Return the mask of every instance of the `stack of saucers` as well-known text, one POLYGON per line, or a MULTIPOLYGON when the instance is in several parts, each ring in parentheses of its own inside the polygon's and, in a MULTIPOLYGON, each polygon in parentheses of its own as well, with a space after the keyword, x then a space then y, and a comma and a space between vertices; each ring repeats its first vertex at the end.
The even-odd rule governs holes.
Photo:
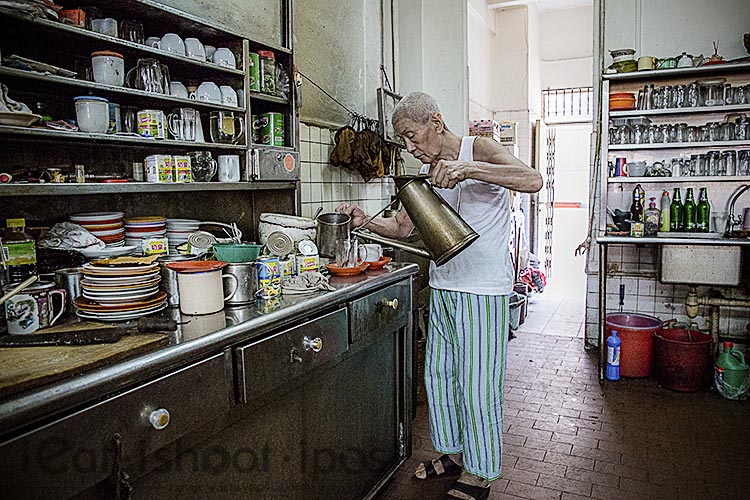
POLYGON ((165 308, 167 296, 159 287, 160 276, 158 263, 137 263, 113 264, 102 261, 95 261, 81 266, 83 277, 81 281, 82 295, 75 299, 76 311, 77 315, 84 318, 105 321, 124 321, 149 314, 165 308))
POLYGON ((93 213, 86 213, 71 215, 69 218, 70 221, 83 227, 99 239, 105 243, 107 247, 120 247, 125 245, 125 230, 123 226, 123 212, 97 212, 93 213))
POLYGON ((199 229, 200 221, 191 219, 167 219, 166 224, 167 235, 170 255, 178 255, 179 253, 177 247, 187 242, 190 235, 199 229))
POLYGON ((136 255, 142 255, 143 241, 147 239, 156 238, 163 238, 166 234, 166 218, 158 216, 148 216, 146 217, 137 217, 125 219, 125 244, 137 246, 136 255))

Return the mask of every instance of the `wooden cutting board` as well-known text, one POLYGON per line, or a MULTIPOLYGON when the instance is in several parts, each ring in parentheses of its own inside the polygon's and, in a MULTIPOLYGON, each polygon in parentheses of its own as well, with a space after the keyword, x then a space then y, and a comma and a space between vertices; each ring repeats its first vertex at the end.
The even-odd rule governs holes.
MULTIPOLYGON (((134 356, 147 352, 167 343, 168 339, 166 334, 139 334, 125 335, 117 343, 74 346, 45 346, 0 348, 0 399, 53 382, 74 376, 134 356)), ((102 324, 88 324, 82 323, 76 325, 75 330, 101 328, 102 324)), ((50 328, 40 331, 47 333, 56 329, 50 328)), ((69 326, 66 330, 71 331, 69 326)))

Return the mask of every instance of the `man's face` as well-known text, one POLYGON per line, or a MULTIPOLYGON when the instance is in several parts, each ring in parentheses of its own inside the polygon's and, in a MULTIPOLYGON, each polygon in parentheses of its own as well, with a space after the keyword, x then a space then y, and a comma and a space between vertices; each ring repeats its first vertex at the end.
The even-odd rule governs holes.
POLYGON ((431 164, 439 160, 438 156, 442 148, 442 138, 438 132, 438 128, 442 130, 442 123, 438 117, 433 116, 424 124, 420 124, 408 118, 404 117, 394 123, 394 129, 397 135, 404 141, 407 151, 424 164, 431 164))

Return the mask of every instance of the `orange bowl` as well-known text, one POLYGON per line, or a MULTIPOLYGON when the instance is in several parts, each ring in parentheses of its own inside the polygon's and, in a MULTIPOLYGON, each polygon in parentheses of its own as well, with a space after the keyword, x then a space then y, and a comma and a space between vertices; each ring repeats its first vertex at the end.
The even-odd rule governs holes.
POLYGON ((326 264, 326 268, 335 276, 354 276, 359 274, 366 270, 371 264, 367 262, 364 262, 358 266, 354 267, 340 267, 333 263, 326 264))

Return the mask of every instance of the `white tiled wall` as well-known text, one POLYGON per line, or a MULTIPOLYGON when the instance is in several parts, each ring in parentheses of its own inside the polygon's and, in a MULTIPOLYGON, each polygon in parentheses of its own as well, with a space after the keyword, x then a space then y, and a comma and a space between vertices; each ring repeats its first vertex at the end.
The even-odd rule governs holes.
POLYGON ((393 182, 389 177, 373 179, 366 183, 358 172, 353 172, 330 165, 329 159, 333 144, 335 130, 302 123, 300 130, 301 188, 302 216, 313 216, 317 208, 322 206, 324 213, 331 212, 341 203, 356 203, 368 213, 373 214, 379 211, 396 191, 393 182))
MULTIPOLYGON (((651 246, 639 248, 634 245, 610 245, 608 251, 608 274, 606 295, 607 313, 620 311, 619 300, 620 284, 626 285, 622 311, 627 312, 635 312, 655 316, 664 321, 674 318, 682 322, 692 321, 686 316, 685 304, 689 286, 665 284, 660 283, 657 278, 657 264, 658 254, 655 248, 651 246)), ((733 338, 737 341, 746 342, 746 326, 750 321, 750 310, 746 308, 721 307, 720 312, 720 335, 733 338)), ((590 345, 596 345, 598 334, 598 306, 599 278, 595 275, 589 275, 587 285, 586 342, 590 345)), ((707 295, 712 289, 718 291, 728 298, 746 298, 741 289, 705 286, 696 288, 699 296, 707 295)), ((701 330, 708 331, 710 326, 710 308, 701 306, 699 310, 699 316, 693 319, 701 330)), ((598 253, 598 248, 594 246, 590 251, 598 253)))

